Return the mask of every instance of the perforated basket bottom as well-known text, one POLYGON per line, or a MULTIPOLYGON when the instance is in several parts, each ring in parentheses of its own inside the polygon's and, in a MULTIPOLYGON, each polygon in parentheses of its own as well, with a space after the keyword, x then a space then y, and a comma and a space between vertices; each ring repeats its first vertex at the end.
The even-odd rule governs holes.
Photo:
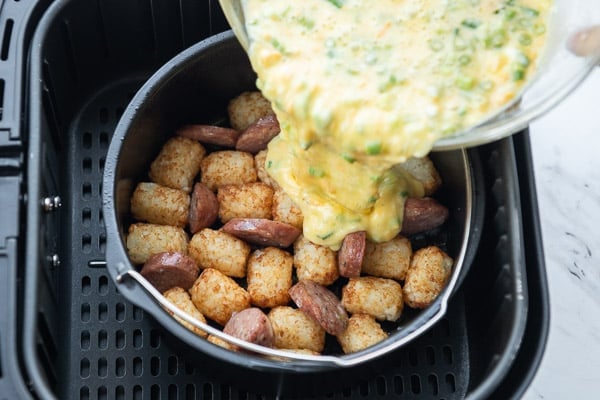
MULTIPOLYGON (((96 95, 82 110, 71 129, 68 146, 68 196, 71 230, 70 246, 64 249, 68 256, 63 262, 63 297, 60 301, 64 333, 59 354, 63 354, 58 388, 59 398, 82 399, 275 399, 275 394, 263 394, 250 388, 225 383, 212 372, 210 364, 203 362, 203 355, 197 352, 183 354, 172 346, 172 337, 148 315, 120 295, 105 269, 88 266, 90 261, 104 259, 106 236, 102 217, 101 187, 103 168, 111 134, 124 108, 140 84, 140 80, 132 79, 128 82, 117 84, 96 95)), ((304 387, 308 393, 297 397, 322 398, 397 398, 416 399, 429 398, 452 399, 464 398, 468 386, 469 356, 463 296, 459 292, 453 299, 446 317, 418 340, 388 358, 385 370, 374 375, 365 369, 365 378, 346 383, 342 390, 331 392, 327 385, 304 387)), ((231 375, 244 374, 244 370, 232 366, 231 375)), ((344 374, 338 375, 342 383, 344 374)))

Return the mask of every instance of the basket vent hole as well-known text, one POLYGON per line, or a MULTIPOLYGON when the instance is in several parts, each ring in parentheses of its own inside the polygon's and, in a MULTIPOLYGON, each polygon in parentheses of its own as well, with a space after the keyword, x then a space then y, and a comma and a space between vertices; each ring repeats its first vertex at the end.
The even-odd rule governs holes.
POLYGON ((168 374, 172 376, 177 375, 178 371, 178 360, 176 356, 172 355, 168 357, 167 366, 167 370, 168 374))
POLYGON ((89 400, 90 398, 90 392, 89 387, 85 386, 84 386, 80 388, 80 394, 79 399, 82 400, 89 400))
POLYGON ((387 394, 387 387, 386 380, 384 376, 378 376, 375 381, 376 385, 376 389, 377 393, 379 396, 383 396, 387 394))
POLYGON ((101 233, 98 238, 98 247, 99 251, 103 253, 105 252, 106 244, 106 239, 107 241, 106 235, 105 233, 101 233))
POLYGON ((104 148, 108 147, 109 141, 109 134, 105 131, 101 131, 99 137, 99 142, 100 146, 104 148))
POLYGON ((404 384, 402 376, 395 375, 393 379, 393 384, 394 394, 398 395, 402 395, 404 392, 404 384))
POLYGON ((81 350, 89 350, 91 346, 91 336, 89 331, 85 330, 81 332, 80 345, 81 350))
POLYGON ((90 362, 87 358, 83 358, 80 363, 80 378, 84 379, 89 377, 90 375, 90 362))
POLYGON ((186 385, 185 394, 185 399, 188 400, 192 400, 196 399, 196 388, 194 384, 188 384, 186 385))
POLYGON ((421 380, 419 376, 420 375, 412 375, 410 381, 411 385, 411 389, 412 393, 416 394, 420 394, 422 390, 421 384, 421 380))
POLYGON ((86 207, 82 211, 82 225, 88 227, 91 225, 92 213, 91 209, 86 207))
POLYGON ((99 209, 98 216, 99 224, 102 228, 104 225, 103 213, 102 209, 99 209))
POLYGON ((178 400, 179 398, 178 388, 177 385, 171 384, 168 387, 167 399, 170 400, 178 400))
POLYGON ((85 276, 82 278, 81 287, 81 291, 82 295, 89 295, 91 292, 91 279, 89 276, 85 276))
MULTIPOLYGON (((99 277, 98 282, 98 291, 100 295, 105 295, 108 293, 109 289, 109 283, 107 275, 103 275, 99 277)), ((102 238, 102 235, 99 237, 102 238)))
POLYGON ((117 385, 115 389, 115 399, 118 400, 125 400, 126 398, 125 394, 125 390, 124 386, 120 385, 117 385))
POLYGON ((213 387, 212 383, 208 382, 205 382, 203 386, 203 397, 201 398, 208 399, 213 399, 213 387))
POLYGON ((87 254, 88 253, 90 253, 91 249, 91 244, 92 240, 91 235, 87 234, 84 234, 82 237, 82 251, 87 254))
POLYGON ((359 393, 364 397, 368 396, 370 392, 369 387, 369 382, 364 380, 361 380, 359 386, 359 393))
POLYGON ((437 396, 439 392, 439 386, 437 376, 433 374, 431 374, 430 376, 429 374, 427 381, 430 387, 432 395, 437 396))
POLYGON ((133 374, 135 377, 139 377, 142 375, 143 371, 143 363, 141 358, 140 357, 137 357, 133 358, 133 374))
POLYGON ((134 348, 138 349, 142 347, 143 343, 143 332, 139 329, 135 329, 133 332, 133 344, 134 348))
POLYGON ((137 385, 133 387, 133 399, 136 400, 141 400, 143 397, 143 390, 142 386, 138 385, 137 385))
POLYGON ((82 165, 83 173, 88 174, 90 174, 92 171, 92 159, 88 157, 85 157, 82 162, 82 165))
MULTIPOLYGON (((115 306, 116 316, 116 320, 120 322, 123 322, 125 319, 125 307, 124 303, 120 302, 117 302, 115 306)), ((117 335, 118 337, 118 333, 123 331, 117 331, 117 335)))
POLYGON ((153 348, 159 348, 160 346, 160 340, 161 340, 159 331, 155 329, 152 329, 150 332, 150 346, 153 348))
POLYGON ((100 330, 98 333, 98 347, 101 349, 107 349, 108 347, 108 334, 106 330, 100 330))
POLYGON ((141 321, 143 318, 143 311, 141 308, 134 306, 133 307, 133 319, 136 321, 141 321))
POLYGON ((106 386, 100 386, 98 389, 98 397, 97 395, 98 400, 103 400, 108 399, 108 390, 106 386))
POLYGON ((124 348, 126 343, 125 336, 125 332, 122 330, 117 330, 115 336, 115 345, 117 349, 122 349, 124 348))
POLYGON ((454 393, 456 392, 456 387, 455 378, 453 374, 447 374, 445 378, 448 389, 449 392, 454 393))
POLYGON ((98 317, 99 321, 104 322, 108 320, 108 305, 105 303, 103 302, 99 304, 98 309, 98 317))
POLYGON ((106 158, 102 157, 98 160, 98 167, 100 172, 102 173, 104 171, 105 163, 105 159, 106 158))
POLYGON ((82 193, 83 199, 88 200, 91 198, 92 194, 92 187, 91 183, 87 182, 82 185, 82 193))
POLYGON ((115 362, 115 374, 117 377, 121 377, 125 376, 126 372, 126 363, 124 358, 122 357, 118 357, 115 362))
POLYGON ((81 307, 81 321, 84 322, 89 322, 91 317, 91 308, 89 303, 83 303, 81 307))
POLYGON ((107 359, 103 357, 101 357, 98 361, 98 376, 101 378, 106 378, 108 374, 108 366, 107 359))
POLYGON ((452 349, 451 347, 446 345, 442 347, 442 352, 444 361, 448 364, 452 364, 453 362, 453 354, 452 349))
POLYGON ((84 132, 83 137, 83 142, 82 144, 84 149, 90 149, 92 145, 92 133, 90 132, 84 132))
POLYGON ((152 376, 156 376, 160 375, 160 368, 161 370, 160 363, 160 359, 157 357, 152 357, 150 361, 150 372, 152 376))
POLYGON ((3 116, 3 109, 4 99, 5 85, 5 81, 4 79, 0 79, 0 120, 2 120, 3 116))
POLYGON ((7 60, 9 55, 11 39, 14 25, 14 20, 9 18, 6 22, 4 29, 2 44, 0 55, 0 59, 3 61, 7 60))
POLYGON ((153 400, 159 400, 161 399, 161 395, 160 386, 156 384, 153 384, 150 389, 150 399, 153 400))

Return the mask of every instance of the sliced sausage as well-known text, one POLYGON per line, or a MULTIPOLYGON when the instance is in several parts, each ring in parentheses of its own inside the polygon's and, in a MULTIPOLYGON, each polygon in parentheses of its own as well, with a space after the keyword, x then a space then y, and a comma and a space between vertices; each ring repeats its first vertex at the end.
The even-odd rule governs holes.
POLYGON ((188 214, 188 225, 192 234, 209 227, 215 222, 218 216, 219 206, 216 195, 205 185, 199 182, 194 185, 191 197, 189 213, 188 214))
POLYGON ((401 233, 407 235, 423 232, 433 229, 443 224, 449 216, 449 209, 432 198, 426 197, 424 198, 410 198, 406 199, 404 210, 404 215, 401 233))
POLYGON ((347 328, 348 322, 348 316, 341 303, 334 293, 329 290, 324 286, 308 280, 301 280, 289 290, 290 296, 296 305, 305 313, 322 326, 325 331, 332 335, 337 335, 343 332, 347 328))
POLYGON ((180 287, 186 290, 191 288, 199 274, 199 268, 193 259, 183 253, 177 252, 162 252, 153 255, 145 262, 140 272, 156 289, 162 293, 174 287, 180 287))
POLYGON ((226 223, 221 229, 228 233, 253 244, 265 246, 275 246, 285 248, 291 245, 301 233, 301 230, 291 225, 281 222, 258 218, 233 218, 226 223))
POLYGON ((273 113, 260 118, 241 133, 236 144, 236 150, 249 152, 254 154, 266 148, 270 140, 280 133, 280 127, 277 118, 273 113))
POLYGON ((360 276, 363 261, 366 247, 366 231, 360 231, 358 232, 354 232, 346 235, 337 254, 338 260, 339 275, 345 277, 356 277, 360 276))
POLYGON ((212 144, 231 148, 235 147, 237 141, 241 133, 240 131, 234 129, 210 125, 203 125, 198 124, 194 125, 186 125, 177 130, 176 135, 199 141, 205 144, 212 144))
POLYGON ((260 308, 252 307, 233 314, 225 326, 223 332, 248 342, 268 347, 273 347, 274 343, 274 333, 273 328, 269 319, 260 308))

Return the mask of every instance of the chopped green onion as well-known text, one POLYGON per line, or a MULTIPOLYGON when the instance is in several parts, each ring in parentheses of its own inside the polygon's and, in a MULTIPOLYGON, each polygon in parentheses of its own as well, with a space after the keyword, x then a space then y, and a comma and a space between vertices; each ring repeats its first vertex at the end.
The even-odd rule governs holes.
POLYGON ((544 24, 536 24, 533 26, 533 30, 534 34, 539 35, 541 35, 545 33, 546 32, 546 28, 544 24))
POLYGON ((305 16, 302 16, 298 18, 298 20, 299 24, 308 29, 312 29, 313 28, 315 23, 314 20, 311 19, 305 16))
POLYGON ((372 196, 368 199, 368 203, 370 204, 374 204, 378 199, 378 197, 376 196, 372 196))
POLYGON ((402 190, 399 194, 400 196, 404 198, 408 198, 409 194, 408 190, 402 190))
POLYGON ((513 9, 507 9, 504 14, 504 19, 508 21, 509 21, 515 18, 517 14, 517 11, 513 9))
POLYGON ((325 173, 322 168, 311 166, 309 168, 309 173, 311 176, 320 178, 324 176, 325 174, 325 173))
POLYGON ((354 157, 351 154, 347 153, 343 153, 342 156, 343 159, 350 163, 354 163, 356 161, 354 157))
POLYGON ((539 15, 539 11, 535 9, 527 7, 523 7, 522 9, 524 14, 527 16, 532 18, 540 16, 539 15))
POLYGON ((512 79, 515 81, 520 81, 524 79, 525 75, 525 70, 523 69, 517 69, 512 72, 512 79))
POLYGON ((520 44, 524 46, 527 46, 531 44, 532 43, 532 39, 530 35, 526 33, 521 33, 518 39, 520 44))
POLYGON ((506 38, 505 32, 502 30, 497 30, 493 32, 491 36, 488 36, 485 40, 485 44, 487 48, 499 48, 503 46, 505 42, 506 38))
POLYGON ((272 167, 273 163, 273 161, 272 160, 268 160, 266 164, 267 169, 270 169, 272 167))
POLYGON ((332 236, 334 232, 332 231, 323 235, 318 235, 316 236, 322 240, 325 240, 332 236))
POLYGON ((287 51, 284 45, 275 38, 274 37, 271 41, 271 43, 275 49, 279 52, 286 55, 287 51))
POLYGON ((462 54, 458 59, 459 64, 463 66, 468 64, 471 62, 471 58, 469 55, 465 54, 462 54))
POLYGON ((338 8, 341 8, 343 5, 345 1, 346 0, 326 0, 333 5, 338 8))
POLYGON ((373 140, 375 141, 371 141, 367 142, 366 147, 366 153, 369 155, 375 155, 380 153, 382 149, 382 145, 381 141, 377 140, 373 140))
POLYGON ((461 25, 468 28, 475 29, 481 25, 481 22, 475 19, 466 19, 461 22, 461 25))
POLYGON ((458 87, 463 90, 469 90, 473 89, 475 82, 473 78, 468 76, 462 75, 457 78, 455 82, 457 87, 458 87))

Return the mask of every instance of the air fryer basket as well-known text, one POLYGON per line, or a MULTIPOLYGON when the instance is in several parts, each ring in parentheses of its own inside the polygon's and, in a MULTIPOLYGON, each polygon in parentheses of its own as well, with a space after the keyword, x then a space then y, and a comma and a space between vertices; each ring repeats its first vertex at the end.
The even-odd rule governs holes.
MULTIPOLYGON (((120 399, 196 398, 217 399, 276 398, 274 393, 283 392, 290 398, 398 398, 417 399, 508 398, 523 392, 532 378, 542 355, 548 327, 547 293, 541 249, 527 133, 468 151, 485 181, 477 189, 486 193, 485 220, 477 253, 464 283, 449 303, 447 315, 422 336, 405 347, 373 363, 374 371, 357 369, 354 374, 324 373, 302 379, 288 374, 251 374, 204 356, 170 334, 153 317, 128 301, 115 287, 106 268, 92 261, 105 260, 107 239, 102 210, 102 176, 111 135, 125 107, 150 75, 177 53, 204 38, 228 28, 215 1, 195 0, 119 1, 58 0, 53 3, 43 17, 32 40, 25 130, 28 134, 28 154, 25 158, 27 207, 23 221, 22 268, 19 273, 22 320, 18 327, 24 378, 34 396, 43 398, 120 399), (43 197, 61 195, 63 208, 47 213, 38 204, 43 197), (62 263, 50 263, 55 254, 62 263)), ((13 5, 30 6, 25 1, 13 5)))

